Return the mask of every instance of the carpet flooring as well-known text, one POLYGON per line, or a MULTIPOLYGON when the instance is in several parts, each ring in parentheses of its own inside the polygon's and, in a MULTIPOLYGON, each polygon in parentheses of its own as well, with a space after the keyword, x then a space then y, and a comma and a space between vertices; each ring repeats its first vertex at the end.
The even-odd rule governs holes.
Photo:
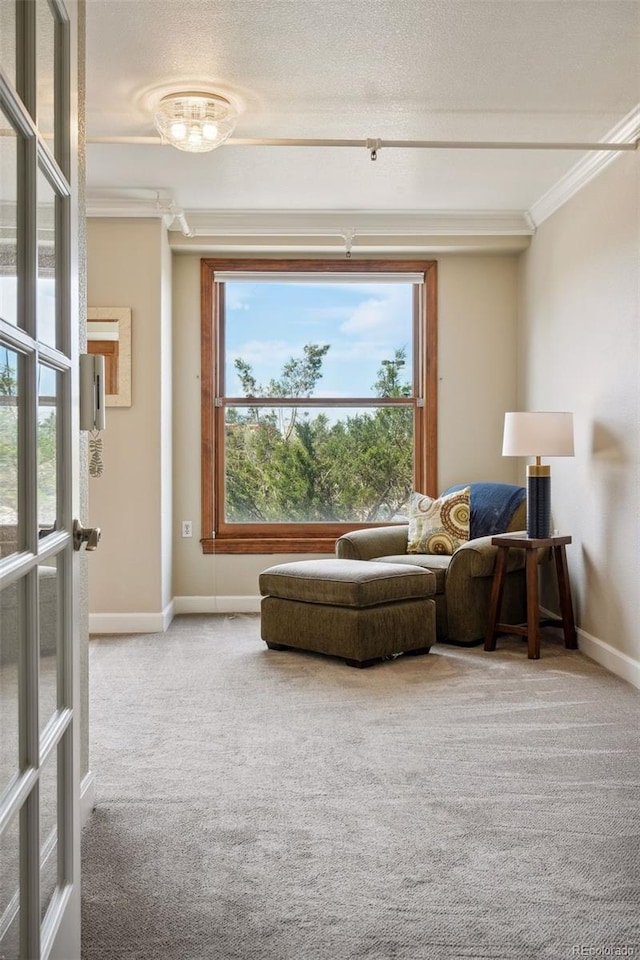
POLYGON ((83 960, 503 960, 640 955, 640 693, 577 652, 565 650, 558 633, 546 631, 540 661, 528 661, 523 639, 500 637, 495 653, 437 645, 427 657, 400 657, 367 670, 351 669, 338 660, 295 651, 268 651, 260 639, 258 616, 178 616, 166 634, 96 638, 91 643, 91 769, 97 780, 97 806, 83 834, 83 960))

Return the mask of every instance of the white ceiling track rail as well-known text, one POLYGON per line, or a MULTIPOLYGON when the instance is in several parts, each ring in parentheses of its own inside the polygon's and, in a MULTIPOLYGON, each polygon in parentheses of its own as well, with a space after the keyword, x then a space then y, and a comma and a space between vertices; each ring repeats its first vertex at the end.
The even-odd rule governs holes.
POLYGON ((625 143, 503 141, 398 140, 369 139, 365 140, 329 139, 270 139, 232 138, 226 142, 231 146, 249 146, 254 145, 271 146, 332 147, 364 147, 373 154, 382 149, 452 149, 473 150, 477 149, 500 150, 541 150, 604 151, 636 150, 640 141, 625 143))
MULTIPOLYGON (((243 146, 333 148, 364 148, 369 152, 372 160, 377 159, 378 151, 384 149, 470 150, 500 150, 539 151, 618 152, 638 150, 640 139, 621 142, 535 141, 479 141, 437 140, 386 140, 377 138, 357 139, 295 138, 238 138, 230 137, 221 146, 243 146)), ((86 142, 94 144, 163 145, 160 137, 132 136, 88 137, 86 142)))

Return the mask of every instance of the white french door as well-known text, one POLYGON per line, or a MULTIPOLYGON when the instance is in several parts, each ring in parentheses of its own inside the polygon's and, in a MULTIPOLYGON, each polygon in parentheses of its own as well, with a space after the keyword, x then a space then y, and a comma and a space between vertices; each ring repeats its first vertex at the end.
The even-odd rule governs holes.
POLYGON ((77 135, 77 32, 75 3, 58 0, 0 0, 0 956, 5 960, 74 960, 79 957, 78 682, 78 639, 74 606, 74 585, 78 561, 73 549, 72 523, 79 492, 77 397, 78 343, 78 209, 77 150, 71 138, 77 135))

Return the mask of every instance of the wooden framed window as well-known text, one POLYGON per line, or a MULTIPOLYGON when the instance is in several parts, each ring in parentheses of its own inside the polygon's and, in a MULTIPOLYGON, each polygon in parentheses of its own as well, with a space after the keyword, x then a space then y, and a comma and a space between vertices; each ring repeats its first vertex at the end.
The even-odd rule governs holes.
POLYGON ((437 467, 437 264, 429 261, 240 260, 204 258, 201 262, 202 545, 204 553, 333 553, 335 539, 348 530, 403 521, 407 516, 411 491, 415 489, 436 496, 437 467))

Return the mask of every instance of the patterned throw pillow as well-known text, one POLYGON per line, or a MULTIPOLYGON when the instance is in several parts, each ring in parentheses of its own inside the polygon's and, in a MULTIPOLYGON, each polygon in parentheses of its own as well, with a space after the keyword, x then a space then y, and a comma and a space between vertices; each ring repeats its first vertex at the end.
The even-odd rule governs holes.
POLYGON ((469 541, 470 529, 470 486, 437 499, 433 499, 420 493, 413 493, 411 498, 407 553, 451 555, 464 542, 469 541))

